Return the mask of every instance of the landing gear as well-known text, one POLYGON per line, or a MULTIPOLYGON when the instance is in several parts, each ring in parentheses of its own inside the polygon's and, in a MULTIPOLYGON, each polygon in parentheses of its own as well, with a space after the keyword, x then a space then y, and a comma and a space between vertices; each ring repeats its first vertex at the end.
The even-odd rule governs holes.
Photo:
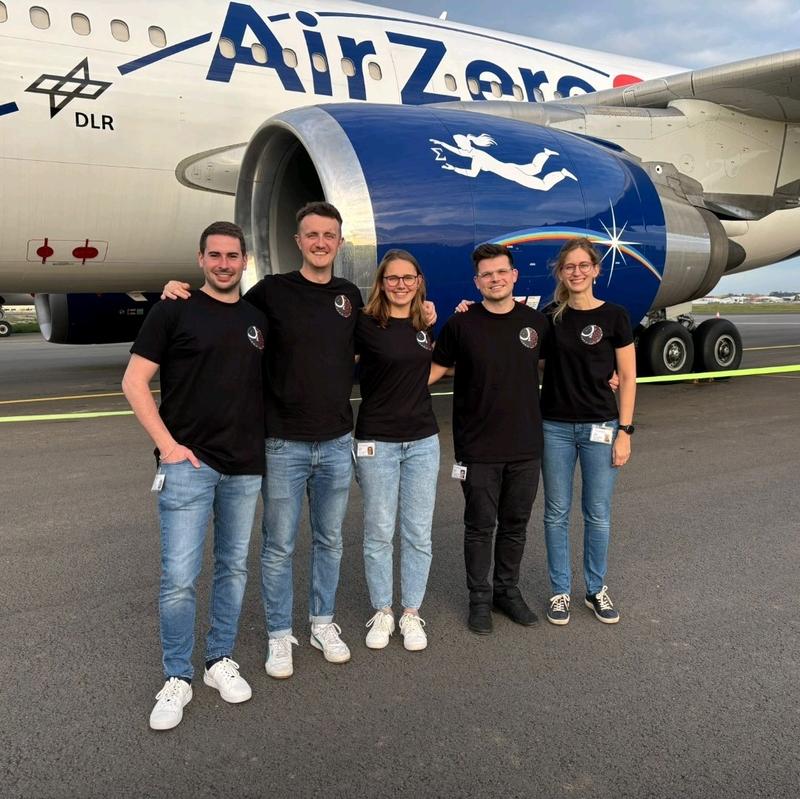
POLYGON ((0 319, 0 337, 7 337, 11 335, 12 329, 11 324, 4 319, 0 319))
POLYGON ((694 330, 693 334, 695 353, 695 371, 718 371, 733 370, 738 368, 742 359, 742 339, 737 329, 730 321, 721 318, 705 320, 694 330))
POLYGON ((678 322, 662 320, 645 329, 639 338, 638 347, 639 373, 660 376, 686 374, 692 370, 695 354, 695 347, 692 335, 686 327, 678 322))

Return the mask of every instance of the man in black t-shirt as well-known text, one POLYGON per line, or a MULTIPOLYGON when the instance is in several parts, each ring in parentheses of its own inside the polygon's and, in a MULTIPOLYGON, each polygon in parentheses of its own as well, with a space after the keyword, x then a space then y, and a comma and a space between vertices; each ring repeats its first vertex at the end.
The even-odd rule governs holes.
POLYGON ((474 252, 475 283, 484 299, 465 312, 453 315, 444 326, 433 351, 432 381, 440 378, 450 367, 455 366, 453 425, 456 464, 453 475, 461 478, 465 501, 465 560, 470 601, 468 624, 471 630, 482 635, 492 632, 491 605, 519 624, 530 626, 538 619, 523 600, 518 586, 520 566, 526 539, 526 530, 538 485, 542 448, 542 426, 539 408, 538 363, 548 324, 544 314, 514 301, 513 288, 518 276, 509 249, 500 245, 482 244, 474 252), (494 555, 493 581, 489 576, 494 555))
POLYGON ((347 506, 352 472, 352 410, 350 401, 354 366, 354 329, 363 301, 357 286, 332 274, 335 257, 343 243, 340 214, 334 206, 324 202, 309 203, 298 211, 296 241, 303 260, 299 271, 266 275, 245 294, 245 299, 266 314, 270 340, 266 355, 264 393, 267 438, 265 443, 267 470, 263 485, 264 508, 262 558, 262 591, 269 642, 266 672, 278 680, 293 675, 292 645, 298 643, 292 631, 293 603, 293 556, 298 533, 304 496, 308 496, 312 544, 309 598, 310 643, 331 663, 346 663, 352 656, 333 620, 342 551, 342 525, 347 506))
POLYGON ((154 442, 159 463, 152 491, 158 492, 162 568, 159 609, 165 683, 150 716, 151 729, 168 730, 181 723, 184 707, 192 699, 192 690, 196 584, 202 564, 206 527, 214 509, 214 571, 204 681, 230 703, 245 702, 252 692, 232 658, 247 575, 246 561, 256 505, 264 470, 263 433, 262 367, 266 319, 260 311, 240 299, 239 286, 245 264, 245 243, 240 227, 219 221, 209 226, 201 235, 198 261, 206 280, 199 291, 184 303, 161 302, 152 308, 131 350, 132 355, 123 380, 123 390, 136 416, 154 442), (157 407, 148 385, 160 368, 161 404, 157 407))

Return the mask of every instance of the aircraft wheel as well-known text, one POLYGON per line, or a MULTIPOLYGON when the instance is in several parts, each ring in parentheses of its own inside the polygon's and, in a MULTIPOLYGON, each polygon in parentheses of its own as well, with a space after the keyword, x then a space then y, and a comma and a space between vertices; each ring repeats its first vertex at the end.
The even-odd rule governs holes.
POLYGON ((0 337, 6 337, 11 336, 12 328, 9 322, 2 320, 0 323, 0 337))
POLYGON ((716 318, 707 320, 700 324, 693 334, 698 371, 719 371, 734 370, 738 368, 742 359, 742 343, 740 334, 736 326, 727 319, 716 318))
POLYGON ((671 321, 661 321, 646 330, 640 339, 639 345, 640 353, 640 361, 646 373, 657 376, 685 374, 691 371, 694 359, 694 345, 691 333, 681 324, 671 321))

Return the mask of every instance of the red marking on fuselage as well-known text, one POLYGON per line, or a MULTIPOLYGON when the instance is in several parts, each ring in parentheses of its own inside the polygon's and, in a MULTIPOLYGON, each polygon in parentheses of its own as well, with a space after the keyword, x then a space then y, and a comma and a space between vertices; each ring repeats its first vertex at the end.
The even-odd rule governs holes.
POLYGON ((614 77, 613 82, 613 86, 616 88, 642 82, 641 78, 634 76, 625 74, 621 74, 614 77))
POLYGON ((97 257, 99 253, 97 248, 89 246, 89 240, 85 239, 85 245, 74 249, 72 253, 74 258, 81 259, 83 265, 85 264, 87 259, 93 259, 97 257))
POLYGON ((45 264, 48 258, 54 254, 54 250, 48 244, 48 238, 44 238, 44 244, 37 249, 36 252, 37 256, 42 257, 42 264, 45 264))

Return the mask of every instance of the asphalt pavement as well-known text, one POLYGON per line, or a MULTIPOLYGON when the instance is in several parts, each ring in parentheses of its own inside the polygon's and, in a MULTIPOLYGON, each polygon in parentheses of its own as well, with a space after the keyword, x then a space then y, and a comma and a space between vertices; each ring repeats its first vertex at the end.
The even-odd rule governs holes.
MULTIPOLYGON (((582 604, 580 529, 573 517, 573 615, 570 625, 523 628, 496 614, 494 635, 479 638, 466 629, 460 486, 451 479, 450 396, 433 400, 442 431, 442 457, 434 530, 434 559, 423 611, 430 643, 423 653, 406 653, 397 633, 384 651, 366 650, 364 624, 371 615, 361 563, 361 498, 354 484, 344 529, 345 547, 336 619, 354 655, 346 665, 329 665, 307 641, 308 530, 305 520, 295 561, 295 677, 277 682, 263 672, 266 642, 258 579, 259 529, 253 534, 249 580, 235 657, 254 690, 251 702, 229 707, 198 679, 182 725, 166 734, 149 731, 147 717, 162 681, 157 625, 158 545, 150 444, 132 416, 0 423, 0 602, 0 674, 0 797, 408 797, 795 797, 800 783, 800 604, 797 587, 800 450, 798 426, 799 374, 639 387, 632 460, 618 479, 608 584, 622 618, 617 626, 602 626, 582 604)), ((41 343, 31 335, 0 341, 0 417, 123 409, 118 387, 128 345, 66 348, 41 343)), ((800 327, 741 325, 746 347, 781 347, 747 351, 744 365, 800 362, 800 327)), ((531 522, 520 584, 542 618, 548 594, 539 496, 531 522)), ((201 579, 195 664, 200 669, 209 584, 207 567, 201 579)))

